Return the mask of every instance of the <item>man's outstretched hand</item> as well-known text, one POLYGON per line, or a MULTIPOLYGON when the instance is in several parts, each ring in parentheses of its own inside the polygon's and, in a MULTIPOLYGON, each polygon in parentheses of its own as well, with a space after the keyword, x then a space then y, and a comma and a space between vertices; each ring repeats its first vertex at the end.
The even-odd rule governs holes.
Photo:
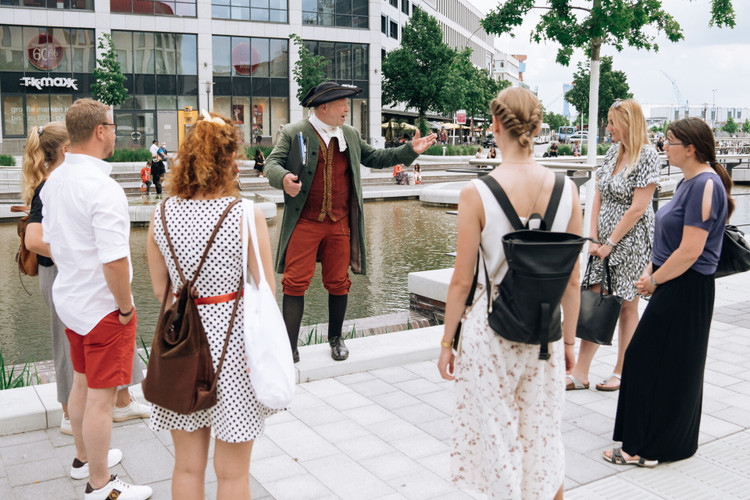
POLYGON ((421 134, 419 130, 417 130, 411 142, 413 149, 417 154, 421 154, 425 151, 436 142, 437 135, 433 133, 421 139, 421 134))

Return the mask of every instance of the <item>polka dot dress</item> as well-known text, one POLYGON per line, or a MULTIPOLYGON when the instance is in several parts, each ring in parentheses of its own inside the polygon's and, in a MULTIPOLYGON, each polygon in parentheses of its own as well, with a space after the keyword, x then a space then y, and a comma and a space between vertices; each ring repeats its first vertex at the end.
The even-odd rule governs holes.
MULTIPOLYGON (((200 428, 211 427, 216 438, 231 443, 254 440, 263 433, 265 417, 275 413, 257 401, 245 365, 245 353, 243 333, 243 305, 240 301, 217 387, 218 402, 214 407, 187 415, 181 414, 153 405, 149 426, 154 430, 178 430, 194 431, 200 428)), ((185 277, 192 279, 210 235, 224 210, 234 198, 226 197, 212 200, 188 200, 171 198, 166 201, 166 217, 170 236, 185 277)), ((219 230, 198 278, 196 286, 200 297, 216 296, 236 292, 240 283, 242 263, 242 245, 240 231, 242 207, 239 203, 230 211, 219 230)), ((234 301, 224 303, 199 305, 199 311, 209 342, 214 368, 218 366, 234 301)), ((156 207, 154 219, 155 240, 165 260, 175 293, 181 281, 169 249, 161 222, 161 204, 156 207)))

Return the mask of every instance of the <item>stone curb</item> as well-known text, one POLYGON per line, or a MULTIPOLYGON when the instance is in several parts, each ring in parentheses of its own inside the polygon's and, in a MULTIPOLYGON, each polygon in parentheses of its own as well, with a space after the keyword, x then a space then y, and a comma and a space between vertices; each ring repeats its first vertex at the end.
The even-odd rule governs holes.
MULTIPOLYGON (((439 343, 442 332, 442 325, 347 340, 350 351, 349 359, 337 362, 331 359, 328 343, 299 347, 301 361, 295 365, 298 383, 361 372, 379 368, 384 368, 437 358, 440 350, 439 343)), ((47 429, 59 426, 62 414, 61 407, 57 401, 56 384, 51 383, 0 391, 0 436, 47 429)), ((138 383, 130 389, 136 398, 143 398, 141 387, 138 383)))

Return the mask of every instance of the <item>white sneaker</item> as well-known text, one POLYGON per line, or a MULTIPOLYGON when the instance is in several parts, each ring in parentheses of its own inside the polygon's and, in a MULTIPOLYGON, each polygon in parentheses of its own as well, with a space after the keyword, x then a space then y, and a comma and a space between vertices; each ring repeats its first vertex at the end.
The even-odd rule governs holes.
MULTIPOLYGON (((74 464, 71 468, 70 475, 73 479, 84 479, 89 477, 89 464, 85 463, 77 467, 74 465, 78 460, 74 460, 74 464)), ((110 449, 108 453, 107 467, 111 468, 120 463, 123 455, 119 449, 110 449)))
POLYGON ((61 433, 68 435, 73 435, 71 423, 70 419, 63 414, 61 419, 60 428, 61 433))
POLYGON ((150 405, 145 404, 138 402, 130 393, 131 401, 129 405, 123 408, 115 407, 113 410, 113 422, 120 422, 132 419, 143 418, 149 418, 151 413, 150 405))
POLYGON ((84 500, 106 500, 110 499, 123 500, 146 500, 152 496, 152 489, 148 486, 131 485, 121 480, 114 475, 112 475, 109 482, 103 487, 94 491, 88 483, 85 491, 84 500))

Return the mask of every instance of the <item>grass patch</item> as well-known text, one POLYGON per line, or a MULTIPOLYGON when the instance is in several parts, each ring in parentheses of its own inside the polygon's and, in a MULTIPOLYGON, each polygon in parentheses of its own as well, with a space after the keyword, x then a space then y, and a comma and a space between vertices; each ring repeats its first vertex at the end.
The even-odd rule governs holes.
POLYGON ((445 156, 462 156, 475 155, 478 149, 478 146, 468 146, 461 145, 457 146, 451 145, 433 145, 422 154, 424 155, 443 156, 443 147, 446 148, 445 156))
POLYGON ((34 382, 39 383, 39 375, 35 364, 30 365, 27 361, 21 370, 17 374, 14 366, 6 367, 2 349, 0 349, 0 390, 12 389, 29 386, 34 382), (31 368, 31 367, 33 367, 33 374, 31 368))
POLYGON ((15 157, 11 155, 1 154, 0 157, 0 166, 15 166, 16 164, 15 157))
POLYGON ((151 160, 152 156, 149 150, 145 148, 141 148, 137 149, 115 149, 113 155, 105 160, 108 162, 143 162, 151 160))

